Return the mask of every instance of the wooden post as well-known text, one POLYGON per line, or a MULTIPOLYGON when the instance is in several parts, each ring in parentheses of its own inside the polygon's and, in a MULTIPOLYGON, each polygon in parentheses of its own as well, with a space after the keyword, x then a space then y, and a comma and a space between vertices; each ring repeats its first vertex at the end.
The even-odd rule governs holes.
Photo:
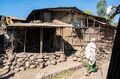
POLYGON ((43 47, 43 28, 40 28, 40 52, 42 55, 43 47))
POLYGON ((55 28, 54 39, 54 48, 56 48, 56 30, 55 28))
POLYGON ((87 28, 88 26, 88 16, 87 18, 87 28))
POLYGON ((13 40, 14 36, 14 28, 12 31, 11 40, 11 44, 12 52, 13 54, 14 46, 13 42, 14 38, 13 40))
POLYGON ((60 28, 60 32, 61 38, 61 52, 65 53, 64 52, 64 45, 63 38, 64 40, 63 35, 63 28, 60 28))
POLYGON ((26 33, 27 29, 25 27, 25 31, 24 40, 24 54, 26 50, 26 33))
POLYGON ((94 20, 93 27, 95 27, 95 18, 94 20))

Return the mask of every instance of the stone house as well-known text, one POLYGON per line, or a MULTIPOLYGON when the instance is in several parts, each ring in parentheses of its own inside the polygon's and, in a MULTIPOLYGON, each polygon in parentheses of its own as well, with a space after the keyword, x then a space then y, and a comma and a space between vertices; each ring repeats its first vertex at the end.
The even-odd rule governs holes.
POLYGON ((87 14, 80 10, 75 7, 58 7, 56 8, 49 8, 33 10, 28 16, 26 20, 18 19, 15 20, 15 18, 13 19, 6 20, 6 27, 4 30, 2 27, 3 32, 6 32, 6 34, 3 33, 2 36, 6 37, 10 37, 8 39, 4 38, 4 48, 6 51, 8 57, 4 59, 6 60, 7 58, 11 65, 5 65, 9 68, 7 69, 16 70, 24 70, 30 68, 34 68, 38 67, 42 68, 47 66, 51 64, 55 65, 56 63, 65 61, 67 56, 73 55, 76 51, 79 51, 79 53, 83 54, 86 45, 91 39, 92 38, 96 38, 98 48, 102 47, 105 51, 106 52, 111 52, 112 45, 114 40, 115 30, 117 28, 109 24, 105 18, 103 18, 96 16, 87 14))
POLYGON ((22 47, 18 47, 21 48, 21 53, 22 51, 27 52, 43 52, 41 53, 48 52, 53 52, 62 51, 66 53, 66 54, 70 53, 67 51, 79 50, 81 53, 84 49, 84 48, 91 38, 93 38, 93 37, 97 39, 98 46, 103 46, 104 48, 105 49, 110 50, 111 47, 114 39, 115 27, 109 24, 105 18, 100 17, 87 14, 80 10, 75 7, 60 7, 56 8, 49 8, 33 10, 28 16, 26 20, 26 23, 17 23, 8 25, 8 28, 13 28, 19 31, 18 36, 21 35, 21 37, 17 39, 21 39, 21 43, 22 44, 18 43, 17 44, 22 47))

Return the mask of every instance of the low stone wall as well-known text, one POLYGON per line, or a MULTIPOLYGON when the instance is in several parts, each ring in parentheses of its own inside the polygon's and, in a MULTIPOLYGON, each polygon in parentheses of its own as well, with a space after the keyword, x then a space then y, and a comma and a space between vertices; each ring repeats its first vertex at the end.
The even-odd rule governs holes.
POLYGON ((6 70, 15 70, 16 72, 21 71, 28 69, 39 68, 43 68, 50 65, 56 65, 58 63, 66 61, 66 58, 64 54, 58 53, 42 53, 44 54, 36 53, 12 53, 12 50, 10 53, 10 51, 6 53, 3 58, 3 64, 4 62, 3 69, 6 70))

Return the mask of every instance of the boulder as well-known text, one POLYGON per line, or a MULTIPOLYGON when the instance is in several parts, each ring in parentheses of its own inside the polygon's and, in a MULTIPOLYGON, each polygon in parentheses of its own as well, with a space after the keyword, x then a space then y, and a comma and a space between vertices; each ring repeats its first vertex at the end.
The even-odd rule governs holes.
POLYGON ((42 62, 45 60, 41 59, 37 59, 37 62, 41 63, 42 62))
POLYGON ((49 57, 50 56, 46 55, 45 54, 44 59, 49 59, 49 57))
POLYGON ((44 56, 41 54, 40 54, 35 57, 38 59, 42 59, 44 56))
POLYGON ((81 57, 80 51, 76 51, 75 54, 76 57, 81 57))
POLYGON ((28 67, 30 66, 30 62, 28 61, 25 62, 25 67, 29 68, 28 67))
POLYGON ((43 63, 39 63, 38 68, 43 68, 44 66, 44 64, 43 63))
POLYGON ((18 68, 21 70, 19 71, 24 71, 26 69, 23 67, 18 68))
POLYGON ((32 69, 35 68, 35 65, 30 65, 31 70, 32 69))
POLYGON ((26 58, 28 56, 24 53, 19 53, 15 55, 17 56, 15 57, 22 58, 26 58))
POLYGON ((56 65, 57 64, 56 60, 52 60, 51 63, 52 65, 56 65))
POLYGON ((30 57, 34 55, 33 53, 28 53, 27 57, 30 57))
POLYGON ((83 60, 81 58, 77 58, 77 61, 80 62, 83 60))
POLYGON ((6 70, 10 69, 10 66, 7 65, 2 69, 6 70))
POLYGON ((18 63, 14 61, 12 63, 13 67, 14 66, 18 63))
POLYGON ((46 62, 49 66, 51 64, 50 60, 49 60, 46 62))
POLYGON ((15 55, 10 55, 9 57, 9 61, 13 61, 15 57, 15 55))
POLYGON ((28 59, 33 60, 36 58, 33 56, 32 56, 28 59))
POLYGON ((15 72, 19 72, 21 70, 19 68, 15 68, 15 72))
POLYGON ((77 61, 77 57, 75 56, 71 59, 73 59, 73 61, 77 61))
POLYGON ((17 61, 18 62, 24 61, 24 58, 18 58, 17 61))

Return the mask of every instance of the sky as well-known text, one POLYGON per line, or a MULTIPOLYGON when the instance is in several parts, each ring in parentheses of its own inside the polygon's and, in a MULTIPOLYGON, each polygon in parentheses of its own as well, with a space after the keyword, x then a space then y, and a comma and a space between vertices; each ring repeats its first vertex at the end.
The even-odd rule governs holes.
MULTIPOLYGON (((81 10, 82 10, 86 9, 91 10, 94 15, 97 15, 96 5, 99 0, 0 0, 0 15, 11 16, 13 16, 23 18, 27 18, 27 17, 32 10, 37 9, 46 8, 61 7, 76 7, 81 10)), ((110 5, 116 5, 120 4, 120 0, 107 0, 107 6, 110 5)), ((118 20, 118 17, 117 18, 118 20)))

